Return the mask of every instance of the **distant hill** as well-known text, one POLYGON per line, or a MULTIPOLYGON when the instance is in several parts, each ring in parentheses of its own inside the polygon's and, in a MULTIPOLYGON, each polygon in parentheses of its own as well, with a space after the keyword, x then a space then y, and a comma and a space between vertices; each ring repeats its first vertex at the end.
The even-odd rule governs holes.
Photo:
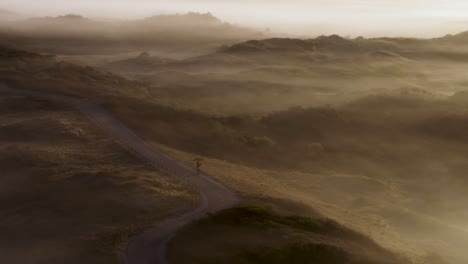
MULTIPOLYGON (((226 23, 209 13, 204 14, 200 13, 189 13, 185 14, 165 15, 154 16, 142 19, 125 21, 123 20, 117 20, 105 22, 98 20, 92 19, 76 14, 69 14, 61 16, 51 17, 40 17, 27 20, 20 24, 23 28, 25 27, 36 30, 41 30, 43 26, 61 28, 64 32, 75 29, 68 26, 82 26, 86 24, 96 26, 107 26, 103 30, 110 32, 115 31, 124 34, 131 34, 134 32, 146 31, 147 33, 152 32, 171 31, 175 32, 192 30, 194 28, 203 29, 201 28, 222 29, 227 30, 224 34, 231 34, 231 31, 241 30, 250 31, 249 29, 236 26, 226 23)), ((191 34, 201 34, 205 32, 192 31, 191 34)))
POLYGON ((159 15, 150 17, 143 19, 143 22, 150 24, 154 24, 156 26, 167 26, 171 27, 184 26, 201 26, 199 25, 207 26, 211 26, 230 25, 227 23, 225 23, 210 13, 198 13, 190 12, 186 14, 159 15))
POLYGON ((86 20, 88 19, 80 15, 74 14, 68 14, 66 15, 54 17, 48 17, 34 18, 33 20, 37 21, 44 20, 49 20, 51 21, 56 20, 60 20, 64 21, 68 20, 73 21, 71 20, 77 21, 82 20, 86 20))
POLYGON ((376 60, 403 59, 403 56, 399 55, 401 49, 399 45, 389 40, 367 39, 348 39, 335 35, 331 36, 323 36, 313 39, 279 38, 270 38, 258 40, 250 40, 231 45, 224 46, 217 51, 212 53, 165 65, 172 70, 184 70, 202 72, 207 70, 216 71, 226 70, 231 71, 243 70, 272 65, 272 66, 287 65, 297 67, 309 67, 316 63, 325 61, 368 59, 376 60))
POLYGON ((108 63, 100 67, 108 71, 124 73, 135 71, 140 73, 149 71, 153 71, 156 67, 167 64, 171 62, 175 62, 175 60, 168 58, 164 58, 153 56, 151 56, 148 52, 144 52, 139 55, 135 57, 127 59, 121 60, 116 61, 108 63))
POLYGON ((52 38, 57 39, 65 37, 95 37, 103 36, 110 29, 111 23, 93 20, 76 14, 67 14, 67 15, 52 17, 37 17, 19 21, 12 25, 12 34, 16 37, 26 37, 35 38, 42 37, 44 42, 48 38, 52 38))
POLYGON ((450 35, 450 34, 436 40, 446 43, 459 44, 468 44, 468 31, 466 31, 458 34, 452 35, 450 35))
POLYGON ((158 57, 148 56, 144 57, 140 56, 108 63, 102 66, 103 69, 128 76, 139 76, 143 73, 166 72, 216 73, 240 74, 249 79, 261 76, 270 80, 280 78, 286 81, 285 76, 294 77, 296 81, 300 78, 320 75, 334 76, 338 70, 341 74, 352 75, 358 73, 387 74, 391 72, 398 75, 404 71, 401 65, 410 61, 403 53, 403 49, 396 43, 389 40, 356 38, 358 39, 348 39, 335 35, 330 36, 323 36, 313 39, 275 38, 270 38, 258 40, 250 40, 231 45, 226 45, 215 51, 203 55, 177 60, 170 60, 158 57), (328 66, 324 65, 325 61, 328 66))
POLYGON ((0 46, 0 79, 2 83, 15 87, 35 87, 35 89, 42 89, 53 92, 58 93, 82 97, 93 96, 103 96, 108 98, 109 95, 125 94, 129 97, 137 97, 143 94, 144 88, 140 83, 130 81, 120 76, 99 71, 93 68, 80 66, 58 60, 53 56, 37 54, 32 52, 23 51, 7 47, 0 46))
POLYGON ((23 18, 24 17, 16 13, 6 9, 1 9, 0 7, 0 22, 3 21, 11 21, 18 20, 23 18))
POLYGON ((250 39, 255 39, 264 37, 262 32, 256 30, 227 23, 209 13, 188 13, 176 15, 160 15, 138 20, 126 20, 102 21, 88 18, 75 14, 69 14, 64 16, 35 18, 13 23, 6 29, 0 30, 0 42, 7 40, 23 49, 60 54, 87 54, 120 53, 147 50, 171 50, 183 48, 196 50, 213 49, 222 45, 228 45, 250 39))
POLYGON ((305 39, 276 38, 261 40, 253 40, 233 45, 224 49, 223 52, 232 53, 263 52, 329 52, 350 53, 381 50, 397 50, 398 46, 393 43, 373 40, 357 39, 356 40, 343 38, 337 35, 332 35, 330 36, 321 36, 314 39, 305 39))
POLYGON ((25 26, 29 26, 31 28, 40 29, 42 26, 47 25, 54 25, 58 27, 64 27, 63 23, 70 23, 68 24, 77 23, 84 23, 89 22, 89 23, 93 22, 95 23, 98 21, 93 21, 87 18, 80 15, 74 14, 67 14, 67 15, 52 17, 37 17, 28 19, 22 22, 21 25, 25 26))

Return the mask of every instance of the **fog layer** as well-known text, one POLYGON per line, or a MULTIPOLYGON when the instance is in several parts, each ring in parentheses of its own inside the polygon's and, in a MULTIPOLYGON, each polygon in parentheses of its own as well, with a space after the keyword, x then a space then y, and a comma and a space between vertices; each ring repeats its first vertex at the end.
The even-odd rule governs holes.
POLYGON ((233 23, 271 29, 292 34, 315 35, 334 33, 345 35, 385 36, 407 36, 430 37, 439 36, 445 33, 461 31, 468 26, 466 15, 468 8, 466 1, 455 0, 445 1, 440 0, 420 1, 415 0, 403 1, 380 0, 374 1, 340 0, 324 1, 320 0, 308 1, 303 0, 283 1, 266 1, 262 0, 248 1, 218 1, 210 0, 196 1, 192 0, 158 1, 143 0, 135 1, 126 0, 112 1, 101 0, 93 1, 63 1, 41 0, 32 2, 24 0, 7 0, 2 2, 1 7, 33 16, 54 16, 65 13, 78 13, 93 17, 107 17, 132 18, 169 13, 183 13, 191 11, 202 12, 211 12, 233 23))

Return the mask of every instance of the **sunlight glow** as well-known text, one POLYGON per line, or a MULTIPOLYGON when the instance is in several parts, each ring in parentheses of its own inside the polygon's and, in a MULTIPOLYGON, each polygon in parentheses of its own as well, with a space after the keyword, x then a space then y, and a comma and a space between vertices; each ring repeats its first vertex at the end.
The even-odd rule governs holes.
POLYGON ((133 18, 165 13, 182 13, 191 11, 200 12, 210 12, 226 21, 239 24, 273 29, 279 31, 297 34, 310 34, 333 33, 357 35, 397 35, 436 36, 446 33, 454 33, 468 29, 468 1, 460 0, 329 0, 291 0, 287 1, 245 0, 177 0, 168 1, 154 0, 89 0, 75 1, 37 0, 33 2, 26 0, 3 0, 0 4, 0 8, 5 8, 13 11, 36 15, 55 15, 72 12, 95 17, 110 17, 133 18))

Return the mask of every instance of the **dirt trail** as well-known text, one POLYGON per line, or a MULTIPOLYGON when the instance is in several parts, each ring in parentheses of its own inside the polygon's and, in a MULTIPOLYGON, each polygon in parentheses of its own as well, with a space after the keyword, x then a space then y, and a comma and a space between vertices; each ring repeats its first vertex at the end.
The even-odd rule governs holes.
POLYGON ((122 255, 122 264, 167 264, 166 255, 167 244, 179 229, 183 226, 204 216, 208 213, 217 211, 231 207, 238 203, 238 198, 235 193, 230 190, 203 173, 198 176, 194 169, 158 150, 148 144, 118 120, 113 117, 103 108, 87 100, 70 97, 51 94, 43 92, 20 90, 10 88, 0 84, 0 92, 5 93, 30 96, 45 97, 64 102, 75 107, 94 123, 116 140, 123 147, 139 158, 144 162, 153 166, 157 169, 187 183, 199 192, 199 202, 198 207, 184 214, 170 218, 158 223, 146 232, 131 239, 122 255))

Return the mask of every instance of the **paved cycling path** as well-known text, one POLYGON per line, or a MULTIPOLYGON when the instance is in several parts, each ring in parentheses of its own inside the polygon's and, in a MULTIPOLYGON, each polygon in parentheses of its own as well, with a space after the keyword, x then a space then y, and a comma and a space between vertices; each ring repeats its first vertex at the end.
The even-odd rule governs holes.
POLYGON ((103 130, 118 142, 123 147, 138 157, 144 162, 153 166, 157 169, 174 177, 188 184, 199 192, 199 202, 198 207, 181 215, 169 218, 158 223, 144 233, 130 239, 125 252, 122 255, 122 263, 127 264, 167 264, 166 253, 167 245, 170 240, 181 227, 204 216, 208 213, 214 212, 231 207, 238 203, 238 198, 235 193, 230 190, 203 173, 198 176, 193 168, 177 160, 148 144, 117 119, 113 117, 103 108, 87 100, 72 97, 56 95, 44 92, 20 90, 7 87, 0 84, 0 92, 19 95, 44 97, 64 102, 76 108, 92 122, 103 130))

